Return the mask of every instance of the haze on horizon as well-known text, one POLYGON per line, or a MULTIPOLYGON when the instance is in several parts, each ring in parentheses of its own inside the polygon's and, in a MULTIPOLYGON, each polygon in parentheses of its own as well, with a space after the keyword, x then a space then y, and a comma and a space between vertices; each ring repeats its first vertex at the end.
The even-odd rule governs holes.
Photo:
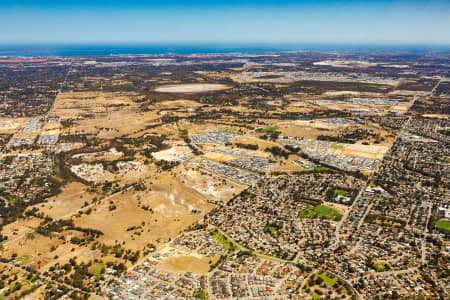
POLYGON ((450 1, 336 1, 332 0, 304 1, 269 0, 265 1, 247 0, 238 1, 234 0, 216 2, 203 0, 197 1, 106 1, 102 0, 96 1, 11 1, 7 0, 0 3, 0 44, 71 43, 336 43, 345 44, 450 45, 450 1))

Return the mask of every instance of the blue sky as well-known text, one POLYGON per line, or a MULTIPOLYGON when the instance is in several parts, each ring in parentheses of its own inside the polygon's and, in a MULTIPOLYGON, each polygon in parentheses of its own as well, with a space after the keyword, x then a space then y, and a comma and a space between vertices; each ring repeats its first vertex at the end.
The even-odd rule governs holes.
POLYGON ((18 1, 0 0, 0 44, 37 43, 332 43, 355 44, 409 44, 450 45, 450 1, 327 1, 323 0, 311 1, 232 0, 226 1, 177 1, 173 0, 145 1, 124 0, 120 1, 108 1, 100 0, 18 1))

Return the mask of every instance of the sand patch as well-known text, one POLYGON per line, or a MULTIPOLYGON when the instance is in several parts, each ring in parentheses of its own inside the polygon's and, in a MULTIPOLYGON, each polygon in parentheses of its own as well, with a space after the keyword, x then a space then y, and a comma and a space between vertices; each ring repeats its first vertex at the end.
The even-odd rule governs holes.
POLYGON ((344 215, 349 209, 349 207, 344 205, 332 202, 328 202, 324 201, 324 205, 325 205, 332 208, 337 210, 340 213, 344 215))
POLYGON ((191 157, 192 156, 192 152, 189 147, 185 146, 177 146, 169 149, 153 153, 152 154, 153 157, 158 160, 175 161, 181 162, 191 157))
POLYGON ((241 158, 238 156, 222 153, 213 152, 209 152, 205 154, 204 155, 204 156, 206 159, 220 161, 229 161, 234 159, 241 158))
POLYGON ((81 163, 83 164, 75 165, 71 166, 71 170, 74 174, 83 179, 90 182, 107 181, 112 181, 114 178, 114 174, 104 169, 103 165, 101 163, 95 164, 91 164, 81 163))
POLYGON ((387 151, 388 151, 389 147, 385 146, 368 145, 354 144, 342 144, 344 145, 344 149, 343 149, 341 154, 360 157, 373 158, 379 159, 383 158, 387 151))

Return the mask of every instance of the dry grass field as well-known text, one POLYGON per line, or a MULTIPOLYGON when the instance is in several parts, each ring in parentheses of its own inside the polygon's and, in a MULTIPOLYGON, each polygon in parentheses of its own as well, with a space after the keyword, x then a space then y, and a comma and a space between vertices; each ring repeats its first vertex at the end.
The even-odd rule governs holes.
POLYGON ((2 231, 3 235, 7 236, 9 240, 13 240, 17 237, 21 236, 28 233, 32 232, 34 228, 38 227, 40 223, 43 220, 33 217, 28 217, 30 218, 18 219, 18 220, 3 227, 2 231))
POLYGON ((196 108, 203 105, 199 103, 191 100, 178 99, 180 100, 165 101, 157 102, 154 106, 155 109, 178 109, 182 108, 183 109, 196 108))
POLYGON ((69 92, 59 94, 50 115, 60 118, 75 120, 74 125, 70 127, 68 134, 88 134, 97 135, 98 137, 111 139, 122 135, 131 134, 154 122, 159 116, 154 112, 138 112, 138 104, 133 101, 136 97, 131 94, 91 92, 69 92))
POLYGON ((200 193, 196 190, 183 184, 168 174, 163 174, 146 185, 146 191, 130 190, 107 201, 95 207, 91 214, 82 216, 74 220, 76 225, 97 229, 104 233, 99 240, 108 245, 112 244, 117 240, 126 244, 128 248, 136 249, 141 248, 149 243, 161 244, 174 237, 190 225, 199 220, 215 206, 207 202, 208 197, 200 193), (126 230, 134 226, 141 228, 134 230, 126 230))
POLYGON ((22 127, 26 120, 25 118, 7 118, 3 117, 1 118, 0 119, 0 134, 13 134, 17 132, 22 127))
POLYGON ((39 211, 52 218, 57 219, 61 218, 83 207, 87 201, 88 204, 91 204, 94 198, 100 199, 102 197, 100 195, 88 192, 87 188, 84 184, 77 182, 72 182, 62 187, 62 192, 59 194, 48 199, 46 203, 36 205, 31 207, 32 210, 35 207, 39 209, 39 211))
MULTIPOLYGON (((373 147, 385 146, 390 147, 395 138, 390 131, 383 129, 374 124, 365 125, 359 124, 350 124, 338 125, 326 124, 318 120, 312 120, 308 121, 300 120, 295 120, 297 121, 285 122, 278 124, 281 135, 286 136, 303 138, 308 139, 316 139, 320 136, 325 136, 336 137, 339 135, 343 135, 360 130, 364 130, 368 131, 373 135, 379 136, 379 138, 375 138, 374 136, 368 136, 354 142, 357 144, 361 144, 364 142, 371 144, 378 140, 378 143, 373 147)), ((358 146, 354 147, 358 149, 358 146)), ((373 151, 377 152, 378 150, 373 151)))
POLYGON ((129 94, 121 93, 104 93, 93 91, 89 92, 67 92, 59 94, 52 109, 51 114, 63 118, 75 118, 80 117, 84 114, 97 114, 109 111, 115 111, 125 107, 132 108, 133 106, 137 106, 133 99, 134 97, 129 94))
POLYGON ((213 260, 209 257, 202 256, 186 255, 182 255, 178 256, 173 256, 166 259, 163 263, 158 266, 158 268, 168 271, 178 273, 185 272, 189 272, 200 275, 206 275, 210 268, 210 264, 213 260))

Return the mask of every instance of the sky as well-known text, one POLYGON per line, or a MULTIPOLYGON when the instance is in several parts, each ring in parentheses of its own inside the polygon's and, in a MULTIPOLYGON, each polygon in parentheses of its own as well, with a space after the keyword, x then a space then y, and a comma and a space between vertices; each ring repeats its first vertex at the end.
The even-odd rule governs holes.
POLYGON ((175 0, 143 1, 132 0, 110 1, 100 0, 18 1, 0 0, 0 44, 41 44, 50 43, 57 44, 146 43, 281 43, 365 44, 428 45, 450 45, 450 0, 408 1, 345 1, 318 0, 314 1, 262 0, 239 0, 217 1, 196 0, 186 1, 175 0))

